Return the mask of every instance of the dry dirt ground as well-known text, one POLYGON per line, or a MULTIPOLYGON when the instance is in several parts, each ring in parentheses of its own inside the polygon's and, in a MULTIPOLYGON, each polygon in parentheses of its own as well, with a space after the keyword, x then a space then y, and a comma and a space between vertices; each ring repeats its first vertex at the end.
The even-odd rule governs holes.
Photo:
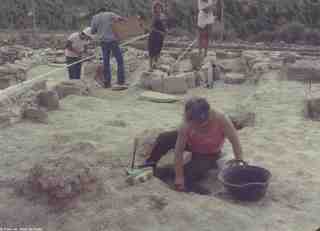
MULTIPOLYGON (((170 230, 232 231, 236 230, 281 231, 314 231, 320 227, 320 172, 318 168, 320 164, 320 123, 306 120, 303 116, 304 85, 298 82, 279 80, 278 73, 272 72, 264 76, 258 85, 226 85, 220 82, 212 89, 199 88, 189 91, 188 95, 199 95, 207 97, 212 106, 227 111, 241 106, 256 112, 257 120, 255 126, 243 129, 239 133, 244 152, 245 159, 251 163, 265 167, 272 172, 272 179, 266 197, 256 203, 242 203, 225 197, 178 193, 168 188, 166 184, 155 178, 144 183, 133 186, 126 185, 124 169, 129 162, 134 136, 148 128, 165 128, 174 127, 181 121, 183 103, 159 104, 138 100, 140 90, 134 88, 121 92, 114 92, 102 89, 96 91, 94 97, 70 96, 61 101, 61 110, 50 112, 48 124, 40 124, 24 121, 11 127, 0 130, 0 189, 0 228, 34 227, 39 230, 80 231, 133 231, 152 230, 159 231, 170 230), (103 184, 103 191, 86 194, 62 207, 33 197, 27 198, 16 193, 12 186, 27 175, 30 168, 37 162, 47 157, 71 156, 90 163, 91 167, 97 169, 103 184)), ((41 67, 31 71, 33 75, 45 72, 47 67, 41 67)), ((66 73, 59 73, 53 78, 63 78, 66 73)), ((227 152, 232 152, 228 143, 225 148, 227 152)), ((216 178, 209 181, 215 182, 216 178)))

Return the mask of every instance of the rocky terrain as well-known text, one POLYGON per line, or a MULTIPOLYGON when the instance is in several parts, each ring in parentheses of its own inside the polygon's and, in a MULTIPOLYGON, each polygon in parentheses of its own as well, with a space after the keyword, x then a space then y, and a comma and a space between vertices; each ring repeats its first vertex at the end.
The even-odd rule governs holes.
MULTIPOLYGON (((43 230, 106 230, 110 231, 125 230, 210 230, 215 229, 224 231, 241 229, 246 230, 315 230, 320 227, 319 212, 320 174, 317 170, 320 163, 318 154, 320 133, 319 117, 320 113, 318 59, 314 56, 305 56, 299 52, 211 49, 207 58, 199 61, 194 50, 189 53, 176 65, 172 65, 182 52, 181 48, 165 49, 157 70, 152 73, 147 72, 148 63, 145 51, 127 47, 125 52, 126 68, 130 88, 125 91, 114 91, 101 88, 95 81, 101 60, 93 60, 84 64, 82 81, 67 81, 66 70, 57 61, 61 55, 56 50, 42 50, 40 62, 36 55, 30 55, 30 60, 37 60, 31 69, 26 70, 27 78, 24 84, 13 85, 0 91, 0 159, 0 220, 3 228, 36 228, 43 230), (271 171, 272 177, 266 196, 258 202, 241 202, 233 199, 216 179, 217 171, 210 172, 210 177, 201 183, 211 190, 211 194, 179 193, 170 189, 170 179, 163 181, 154 176, 145 182, 132 185, 127 183, 126 169, 131 159, 134 137, 140 141, 137 162, 141 160, 141 149, 147 148, 143 144, 158 131, 176 128, 181 120, 184 100, 192 95, 205 96, 213 107, 226 112, 238 127, 245 158, 249 163, 264 167, 271 171), (42 79, 37 78, 48 72, 53 73, 42 79)), ((172 164, 173 156, 169 154, 162 162, 163 166, 172 164)), ((226 144, 224 152, 232 153, 230 145, 226 144)))

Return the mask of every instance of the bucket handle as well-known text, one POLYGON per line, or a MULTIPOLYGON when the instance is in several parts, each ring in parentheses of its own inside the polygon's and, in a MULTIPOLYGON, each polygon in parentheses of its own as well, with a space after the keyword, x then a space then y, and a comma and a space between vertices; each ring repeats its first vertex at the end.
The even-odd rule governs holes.
POLYGON ((230 160, 226 162, 226 166, 228 167, 239 166, 248 166, 248 163, 246 161, 242 160, 232 159, 234 160, 230 160))

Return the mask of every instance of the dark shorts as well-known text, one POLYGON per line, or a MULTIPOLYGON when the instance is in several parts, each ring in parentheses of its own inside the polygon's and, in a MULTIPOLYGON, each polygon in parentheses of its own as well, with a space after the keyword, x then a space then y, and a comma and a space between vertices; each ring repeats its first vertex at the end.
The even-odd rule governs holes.
POLYGON ((203 48, 207 49, 209 45, 209 29, 207 25, 205 28, 199 28, 199 47, 202 48, 203 48))
POLYGON ((69 79, 80 79, 81 75, 81 67, 82 65, 80 61, 80 63, 76 63, 82 59, 79 57, 68 57, 67 55, 66 60, 66 64, 71 66, 68 67, 69 77, 69 79), (72 63, 73 65, 71 65, 72 63), (74 64, 75 63, 77 64, 74 64))
POLYGON ((156 32, 151 32, 149 38, 148 43, 148 47, 149 57, 156 57, 160 55, 163 45, 164 38, 160 33, 156 32))
MULTIPOLYGON (((218 167, 217 164, 217 160, 222 156, 221 152, 217 153, 211 154, 206 154, 192 153, 192 157, 190 161, 184 166, 185 178, 187 184, 191 184, 193 182, 200 180, 210 170, 218 167)), ((149 158, 148 157, 147 162, 157 162, 165 155, 171 150, 174 149, 177 139, 178 133, 176 129, 172 131, 164 132, 159 135, 157 139, 149 158)), ((186 151, 190 151, 188 147, 186 147, 186 151)))

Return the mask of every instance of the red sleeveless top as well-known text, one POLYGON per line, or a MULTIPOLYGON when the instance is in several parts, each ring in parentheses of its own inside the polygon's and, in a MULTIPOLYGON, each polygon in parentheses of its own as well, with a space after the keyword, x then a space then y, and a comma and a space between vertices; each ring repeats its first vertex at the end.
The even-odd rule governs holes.
POLYGON ((201 133, 197 131, 191 126, 188 127, 187 132, 187 146, 189 147, 190 151, 194 153, 201 154, 212 155, 220 152, 224 143, 225 139, 225 136, 222 125, 223 124, 210 122, 209 127, 207 132, 203 133, 201 133))

